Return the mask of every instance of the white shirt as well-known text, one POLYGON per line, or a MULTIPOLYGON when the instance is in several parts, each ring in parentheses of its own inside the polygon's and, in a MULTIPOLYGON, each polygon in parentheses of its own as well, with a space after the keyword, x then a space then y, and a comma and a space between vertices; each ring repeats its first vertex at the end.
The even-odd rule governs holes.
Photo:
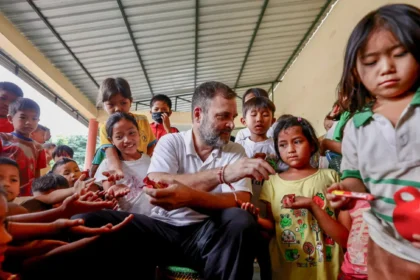
MULTIPOLYGON (((235 142, 237 143, 240 141, 242 141, 251 136, 251 133, 249 129, 248 128, 244 128, 240 130, 239 130, 236 135, 235 138, 235 142)), ((267 136, 268 138, 272 138, 274 134, 275 125, 278 123, 276 121, 269 129, 267 132, 267 136)))
POLYGON ((418 90, 409 106, 404 110, 395 127, 391 123, 388 119, 381 115, 368 110, 358 113, 347 123, 342 144, 343 157, 341 165, 342 179, 349 178, 357 178, 363 181, 367 188, 377 199, 371 202, 371 211, 364 212, 364 217, 369 227, 369 234, 373 241, 387 251, 401 258, 420 264, 420 249, 415 248, 410 242, 402 238, 397 232, 393 222, 393 213, 396 206, 394 199, 394 194, 405 186, 413 186, 420 189, 420 90, 418 90))
MULTIPOLYGON (((143 181, 146 176, 151 160, 149 156, 144 153, 140 159, 132 161, 122 161, 122 170, 124 174, 124 178, 116 182, 118 184, 123 184, 130 188, 130 192, 118 201, 119 210, 139 214, 150 215, 151 211, 154 206, 150 204, 148 197, 143 191, 144 182, 143 181)), ((102 181, 107 179, 102 173, 109 170, 108 165, 108 160, 105 158, 99 166, 95 175, 95 182, 102 185, 102 181)))
MULTIPOLYGON (((161 138, 155 148, 148 173, 159 172, 174 174, 191 174, 206 170, 213 169, 233 163, 246 156, 244 149, 237 143, 229 142, 220 149, 215 148, 204 162, 200 159, 195 149, 192 134, 191 128, 190 130, 174 134, 167 134, 161 138)), ((154 207, 152 213, 152 218, 177 226, 183 226, 200 222, 206 219, 207 215, 197 212, 189 208, 181 208, 170 211, 167 211, 159 207, 154 207)), ((232 184, 236 191, 241 191, 252 192, 251 182, 249 178, 244 178, 232 184)), ((214 193, 233 192, 226 184, 220 184, 211 191, 214 193)))

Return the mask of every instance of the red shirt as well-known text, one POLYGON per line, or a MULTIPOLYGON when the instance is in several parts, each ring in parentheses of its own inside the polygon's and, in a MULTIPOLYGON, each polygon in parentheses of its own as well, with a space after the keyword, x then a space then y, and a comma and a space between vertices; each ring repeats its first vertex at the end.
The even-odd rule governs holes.
POLYGON ((10 133, 14 131, 14 126, 13 128, 12 122, 11 124, 7 118, 0 118, 0 132, 9 133, 10 133))
MULTIPOLYGON (((150 123, 151 128, 153 133, 154 134, 156 139, 158 140, 163 136, 167 134, 166 130, 164 128, 163 124, 158 123, 154 122, 150 123)), ((177 128, 173 127, 170 128, 171 133, 178 133, 179 131, 177 128)))
POLYGON ((19 166, 20 172, 20 192, 19 196, 32 196, 32 182, 35 177, 37 171, 46 167, 46 156, 43 147, 38 143, 29 138, 23 136, 14 132, 12 133, 0 133, 0 156, 7 157, 16 161, 19 166))

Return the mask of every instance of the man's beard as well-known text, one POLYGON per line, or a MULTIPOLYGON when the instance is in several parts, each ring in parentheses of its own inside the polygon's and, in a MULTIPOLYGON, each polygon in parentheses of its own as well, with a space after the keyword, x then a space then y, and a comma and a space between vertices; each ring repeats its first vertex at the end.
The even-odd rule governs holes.
POLYGON ((230 139, 225 140, 221 138, 220 134, 224 132, 228 132, 229 134, 233 131, 230 129, 226 129, 218 131, 216 128, 214 128, 210 122, 208 117, 204 118, 200 126, 199 127, 200 138, 204 141, 206 145, 216 148, 220 148, 224 145, 228 143, 230 139))

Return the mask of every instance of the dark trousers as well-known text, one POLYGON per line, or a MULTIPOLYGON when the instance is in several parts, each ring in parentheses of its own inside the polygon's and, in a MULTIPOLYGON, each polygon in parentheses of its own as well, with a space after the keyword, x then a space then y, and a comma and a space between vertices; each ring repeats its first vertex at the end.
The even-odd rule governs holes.
MULTIPOLYGON (((174 265, 185 266, 195 269, 200 272, 204 279, 237 279, 242 280, 253 279, 253 261, 257 251, 259 233, 256 221, 249 213, 238 208, 230 208, 215 212, 211 217, 202 223, 179 227, 158 221, 142 215, 135 215, 135 219, 126 227, 115 233, 101 236, 95 243, 73 253, 53 258, 42 265, 38 265, 26 273, 26 279, 47 279, 49 275, 56 279, 85 279, 89 278, 98 279, 154 279, 155 270, 157 265, 174 265)), ((79 215, 74 218, 83 218, 87 226, 98 227, 108 223, 117 224, 126 217, 129 213, 104 210, 98 212, 79 215)))

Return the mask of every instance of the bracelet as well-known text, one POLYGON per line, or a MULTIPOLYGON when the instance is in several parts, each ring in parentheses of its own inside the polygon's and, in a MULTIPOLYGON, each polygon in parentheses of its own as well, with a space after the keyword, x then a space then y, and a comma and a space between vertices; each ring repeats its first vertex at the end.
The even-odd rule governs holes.
POLYGON ((225 184, 231 189, 234 196, 234 198, 237 204, 239 205, 239 203, 237 197, 235 188, 229 183, 224 180, 224 171, 226 167, 227 166, 221 166, 217 173, 219 178, 219 183, 221 184, 225 184))

